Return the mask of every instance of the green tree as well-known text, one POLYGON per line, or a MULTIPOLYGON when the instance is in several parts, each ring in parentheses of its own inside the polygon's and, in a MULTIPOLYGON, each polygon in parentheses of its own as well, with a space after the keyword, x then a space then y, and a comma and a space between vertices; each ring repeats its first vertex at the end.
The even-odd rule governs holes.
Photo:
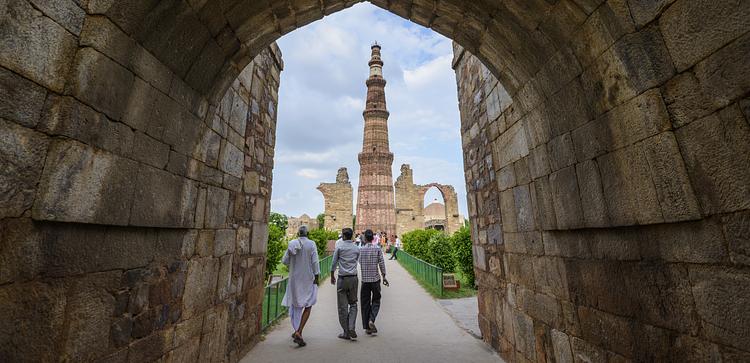
POLYGON ((282 231, 286 231, 288 226, 288 218, 286 215, 279 213, 275 212, 271 212, 269 219, 269 224, 275 225, 281 229, 282 231))
POLYGON ((442 269, 444 273, 454 272, 455 262, 451 240, 445 233, 438 233, 431 236, 427 244, 427 262, 428 262, 442 269))
POLYGON ((280 261, 287 246, 285 238, 285 231, 275 224, 269 224, 268 242, 267 247, 265 276, 266 280, 273 273, 280 261))
POLYGON ((319 229, 314 229, 308 232, 308 238, 316 243, 318 254, 321 259, 326 256, 326 252, 327 242, 330 240, 338 240, 338 233, 336 232, 318 228, 319 229))
POLYGON ((464 226, 454 233, 451 237, 451 241, 456 267, 463 275, 466 279, 469 287, 473 287, 475 283, 475 277, 473 260, 472 249, 471 233, 468 226, 464 226))
POLYGON ((316 218, 318 222, 318 228, 320 229, 324 229, 325 227, 325 214, 321 213, 319 214, 318 214, 316 218))
POLYGON ((429 248, 428 243, 431 237, 441 232, 433 229, 421 230, 415 230, 405 233, 401 237, 404 251, 420 259, 427 261, 429 248))

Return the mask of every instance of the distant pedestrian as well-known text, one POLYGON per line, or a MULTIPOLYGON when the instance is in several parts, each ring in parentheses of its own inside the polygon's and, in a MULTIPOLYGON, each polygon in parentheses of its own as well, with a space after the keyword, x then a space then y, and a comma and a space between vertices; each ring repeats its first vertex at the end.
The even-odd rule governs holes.
POLYGON ((298 231, 298 238, 289 242, 288 247, 281 260, 289 269, 288 285, 281 305, 288 307, 290 317, 294 331, 292 338, 298 346, 305 346, 307 342, 303 341, 302 333, 311 312, 311 308, 317 302, 317 288, 319 273, 319 259, 316 244, 307 238, 308 232, 307 226, 302 225, 298 231))
POLYGON ((342 231, 342 237, 343 241, 336 246, 332 259, 331 276, 330 280, 332 285, 336 285, 337 291, 337 304, 339 321, 344 333, 338 335, 339 338, 347 340, 357 340, 357 335, 355 331, 357 312, 357 292, 359 283, 357 273, 357 265, 360 252, 360 248, 355 245, 352 240, 353 232, 351 228, 344 228, 342 231), (335 272, 338 267, 339 273, 338 284, 335 277, 335 272))
MULTIPOLYGON (((382 280, 384 285, 389 286, 386 276, 385 264, 382 250, 372 243, 365 243, 364 247, 360 249, 359 261, 360 265, 362 281, 362 285, 360 297, 362 306, 362 320, 366 335, 377 334, 377 330, 375 323, 380 307, 381 295, 380 278, 382 274, 382 280)), ((366 230, 364 234, 365 240, 369 242, 375 238, 371 230, 366 230)))
POLYGON ((395 240, 392 251, 390 260, 394 260, 395 258, 397 261, 397 253, 401 247, 401 242, 397 235, 394 235, 393 238, 395 240))

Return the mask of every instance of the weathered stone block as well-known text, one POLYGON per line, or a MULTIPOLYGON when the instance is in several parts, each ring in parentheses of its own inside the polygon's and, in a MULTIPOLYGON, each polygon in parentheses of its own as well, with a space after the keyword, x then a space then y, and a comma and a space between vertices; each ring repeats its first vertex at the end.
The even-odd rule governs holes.
POLYGON ((76 55, 76 65, 72 76, 71 91, 74 96, 96 109, 104 113, 113 119, 119 121, 122 117, 126 108, 131 88, 135 79, 134 75, 126 69, 92 48, 81 48, 76 55))
POLYGON ((227 221, 227 216, 229 205, 229 191, 220 188, 212 187, 208 187, 207 192, 206 207, 205 222, 205 226, 209 228, 215 228, 224 226, 227 221))
POLYGON ((724 1, 717 2, 705 0, 685 1, 686 0, 677 1, 662 14, 659 23, 667 47, 679 72, 685 70, 742 34, 746 33, 750 28, 750 8, 740 2, 724 1))
POLYGON ((746 273, 742 271, 697 265, 689 269, 690 279, 692 286, 692 293, 695 299, 695 308, 700 317, 703 331, 709 339, 741 349, 750 345, 750 317, 746 308, 750 302, 750 279, 746 273))
POLYGON ((522 123, 516 123, 505 132, 499 136, 497 140, 493 144, 493 152, 494 150, 493 160, 497 160, 496 170, 510 164, 524 156, 529 155, 529 150, 526 139, 526 135, 522 126, 522 123))
POLYGON ((120 274, 116 271, 108 272, 90 275, 74 282, 68 287, 69 293, 66 302, 66 311, 72 318, 66 327, 64 345, 62 352, 63 356, 68 357, 73 360, 90 360, 108 353, 110 324, 114 299, 108 290, 114 289, 117 285, 120 274))
POLYGON ((692 123, 677 130, 675 134, 684 158, 688 173, 703 213, 708 215, 750 208, 750 166, 747 161, 747 155, 750 155, 750 127, 737 106, 733 105, 719 112, 692 123))
POLYGON ((613 351, 626 356, 630 356, 634 348, 633 338, 629 323, 626 319, 597 310, 584 307, 578 307, 578 314, 581 324, 583 336, 588 342, 601 346, 608 350, 613 351))
POLYGON ((534 333, 533 320, 528 316, 522 313, 512 310, 512 321, 515 343, 515 347, 528 359, 534 362, 536 355, 535 347, 536 343, 536 338, 534 333))
POLYGON ((584 222, 580 196, 574 167, 568 167, 551 174, 549 178, 553 203, 558 229, 574 229, 583 226, 584 222))
POLYGON ((498 170, 496 178, 497 179, 498 187, 500 191, 504 191, 506 189, 511 188, 516 185, 515 175, 514 171, 514 167, 510 165, 505 167, 498 170))
POLYGON ((574 363, 572 352, 569 336, 563 332, 553 329, 551 331, 552 342, 554 353, 555 361, 561 363, 574 363))
POLYGON ((571 165, 575 163, 575 159, 572 141, 570 133, 566 133, 551 140, 547 145, 551 171, 555 171, 571 165))
POLYGON ((657 223, 663 221, 657 195, 646 158, 643 151, 639 146, 634 145, 597 158, 597 163, 600 169, 604 193, 611 223, 616 226, 657 223))
POLYGON ((507 190, 500 193, 500 208, 504 230, 507 232, 514 232, 518 231, 517 214, 515 204, 515 199, 514 195, 513 190, 507 190))
POLYGON ((634 25, 626 1, 622 0, 610 0, 599 6, 602 1, 597 1, 592 5, 595 9, 581 27, 572 44, 576 57, 584 68, 590 64, 606 50, 618 39, 623 35, 634 30, 634 25))
POLYGON ((0 54, 0 65, 21 75, 56 92, 62 92, 77 46, 76 38, 62 27, 32 7, 27 1, 13 0, 3 5, 3 12, 7 11, 8 15, 3 17, 3 23, 0 27, 0 49, 4 49, 0 54))
POLYGON ((635 22, 636 26, 641 27, 652 21, 655 18, 675 0, 628 0, 628 4, 630 9, 631 14, 635 22))
POLYGON ((133 208, 130 220, 130 225, 162 227, 193 227, 197 193, 197 189, 193 181, 172 174, 149 166, 141 165, 138 172, 138 176, 135 184, 136 186, 133 196, 133 208))
POLYGON ((44 257, 40 246, 41 234, 30 218, 23 218, 21 219, 6 219, 0 222, 0 284, 22 280, 29 280, 34 278, 39 272, 44 261, 44 257))
POLYGON ((535 286, 538 291, 555 296, 563 300, 569 300, 569 293, 568 284, 567 280, 568 276, 563 259, 558 257, 548 257, 544 256, 532 259, 534 275, 535 286))
POLYGON ((217 301, 225 301, 235 292, 232 283, 232 272, 233 254, 228 254, 220 257, 220 268, 218 274, 216 297, 217 301))
POLYGON ((253 222, 252 226, 251 237, 251 254, 261 254, 266 252, 268 239, 268 227, 266 223, 253 222))
POLYGON ((235 249, 236 239, 236 234, 237 234, 235 229, 220 229, 216 231, 214 243, 214 251, 213 255, 216 257, 224 256, 222 255, 233 253, 235 249))
POLYGON ((550 172, 550 168, 549 159, 547 151, 546 145, 541 145, 533 149, 532 149, 528 158, 528 163, 530 171, 531 177, 535 179, 544 176, 548 175, 550 172))
POLYGON ((47 16, 49 17, 72 33, 77 35, 80 33, 85 14, 84 10, 73 0, 52 1, 46 0, 32 0, 31 2, 47 16))
POLYGON ((662 84, 673 76, 675 72, 669 53, 666 48, 658 27, 654 25, 645 28, 638 32, 623 36, 614 46, 614 52, 624 67, 630 83, 638 93, 662 84))
POLYGON ((236 249, 237 253, 241 255, 245 255, 250 253, 251 240, 250 239, 251 233, 251 229, 243 226, 239 226, 237 230, 236 243, 236 249))
POLYGON ((697 201, 693 192, 678 145, 672 132, 665 132, 643 141, 643 145, 648 162, 664 220, 668 222, 696 219, 701 217, 697 201))
POLYGON ((188 164, 188 157, 182 154, 170 150, 168 162, 166 166, 166 170, 178 175, 182 176, 186 176, 187 172, 188 164))
POLYGON ((544 250, 546 255, 579 258, 590 258, 591 255, 589 247, 582 235, 576 231, 551 231, 542 233, 544 250))
POLYGON ((198 239, 196 243, 196 248, 195 252, 199 255, 204 257, 208 257, 213 256, 215 235, 215 230, 200 230, 199 233, 198 239))
POLYGON ((205 127, 203 131, 203 135, 200 143, 196 149, 194 156, 196 158, 211 166, 216 167, 219 159, 219 154, 222 142, 221 141, 221 136, 209 128, 205 127))
POLYGON ((590 227, 604 227, 609 225, 609 218, 602 188, 601 179, 598 167, 594 160, 587 160, 575 166, 576 173, 580 194, 585 226, 590 227))
POLYGON ((544 230, 549 230, 556 229, 557 225, 551 191, 549 184, 548 178, 545 176, 536 180, 530 184, 530 189, 532 204, 532 206, 536 214, 536 218, 540 227, 544 230))
POLYGON ((35 219, 73 222, 126 225, 129 219, 134 188, 133 176, 138 174, 137 163, 71 140, 59 140, 52 143, 49 150, 38 193, 35 199, 32 213, 35 219))
POLYGON ((60 97, 51 95, 46 102, 38 129, 50 135, 63 135, 114 153, 121 156, 128 157, 133 147, 134 134, 130 128, 124 124, 110 121, 102 114, 83 104, 71 97, 60 97))
POLYGON ((233 99, 230 117, 227 121, 232 128, 241 135, 245 135, 245 127, 247 122, 248 114, 248 108, 247 101, 241 97, 238 93, 233 99))
POLYGON ((714 97, 711 97, 705 93, 698 80, 692 72, 687 71, 674 77, 663 86, 662 90, 667 107, 672 118, 672 122, 675 128, 681 127, 700 117, 706 116, 722 106, 714 97))
POLYGON ((33 127, 37 124, 46 95, 46 90, 34 83, 5 69, 0 67, 0 118, 4 118, 28 127, 33 127))
POLYGON ((59 359, 60 355, 59 347, 49 344, 52 341, 62 341, 63 335, 66 299, 66 290, 62 283, 58 282, 48 283, 33 282, 24 284, 11 284, 0 287, 0 320, 8 323, 0 325, 0 333, 3 343, 0 347, 0 356, 10 361, 50 361, 59 359))
POLYGON ((49 139, 44 135, 27 128, 0 119, 0 162, 2 166, 0 170, 0 219, 8 217, 19 217, 27 210, 31 208, 44 163, 49 143, 49 139))
POLYGON ((536 229, 536 223, 535 216, 530 196, 528 185, 523 185, 513 188, 514 209, 514 213, 516 216, 516 222, 518 227, 518 231, 531 231, 536 229))
POLYGON ((141 132, 136 132, 133 141, 133 148, 131 153, 131 157, 136 160, 150 165, 160 169, 165 167, 169 159, 169 146, 152 138, 141 132))
POLYGON ((722 216, 721 219, 725 238, 730 251, 730 256, 733 262, 739 264, 750 265, 750 212, 745 211, 722 216))
POLYGON ((219 166, 221 170, 234 176, 240 179, 243 175, 244 167, 244 153, 237 147, 231 143, 227 142, 222 142, 222 147, 219 159, 219 166))
POLYGON ((203 258, 194 258, 188 262, 188 270, 183 299, 183 315, 185 319, 189 319, 213 305, 216 288, 219 265, 219 260, 211 257, 205 257, 203 258))

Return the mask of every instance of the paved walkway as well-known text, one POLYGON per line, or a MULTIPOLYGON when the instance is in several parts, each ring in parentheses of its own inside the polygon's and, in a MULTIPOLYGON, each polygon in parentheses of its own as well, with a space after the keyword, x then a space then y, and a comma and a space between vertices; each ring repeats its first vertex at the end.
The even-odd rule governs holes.
POLYGON ((478 322, 478 307, 477 296, 454 299, 443 299, 437 300, 438 302, 456 322, 460 327, 476 337, 481 339, 481 333, 478 322))
POLYGON ((461 329, 430 295, 422 289, 410 275, 395 261, 386 261, 389 281, 392 286, 382 288, 382 304, 377 323, 379 336, 367 336, 361 327, 361 315, 358 315, 357 332, 359 336, 359 341, 346 341, 336 338, 341 330, 338 321, 334 286, 327 279, 319 291, 318 299, 304 332, 304 337, 308 345, 298 349, 290 337, 292 330, 289 318, 285 319, 269 332, 264 341, 262 341, 242 359, 240 363, 261 362, 355 362, 359 363, 376 362, 451 362, 503 362, 498 356, 480 340, 461 329))

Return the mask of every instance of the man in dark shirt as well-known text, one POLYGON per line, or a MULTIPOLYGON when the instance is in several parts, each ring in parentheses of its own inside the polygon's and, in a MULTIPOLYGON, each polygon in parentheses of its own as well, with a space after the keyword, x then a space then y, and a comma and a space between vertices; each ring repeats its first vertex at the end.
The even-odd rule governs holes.
POLYGON ((374 235, 372 231, 368 229, 364 233, 365 244, 360 248, 359 259, 362 280, 362 284, 360 297, 361 301, 362 320, 365 331, 368 335, 377 334, 377 329, 374 323, 376 319, 380 306, 381 297, 380 276, 382 274, 382 280, 384 285, 388 286, 389 284, 386 278, 386 273, 383 253, 380 247, 373 244, 374 235))

